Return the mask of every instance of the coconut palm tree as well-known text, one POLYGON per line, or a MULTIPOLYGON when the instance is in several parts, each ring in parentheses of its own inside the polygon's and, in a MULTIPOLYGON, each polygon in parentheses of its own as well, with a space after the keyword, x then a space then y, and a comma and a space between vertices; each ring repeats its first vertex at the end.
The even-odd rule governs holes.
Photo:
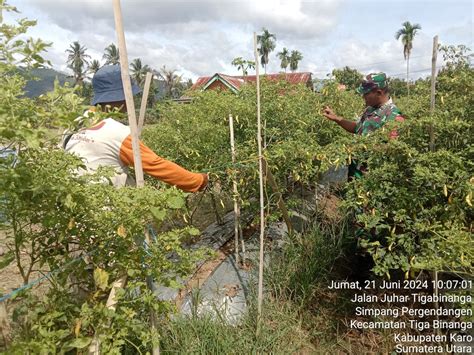
POLYGON ((261 57, 261 63, 265 70, 265 75, 266 73, 267 65, 269 61, 269 53, 273 51, 275 47, 276 36, 268 31, 266 28, 262 28, 263 33, 262 34, 257 36, 257 42, 260 46, 260 48, 258 48, 258 52, 260 53, 261 57))
POLYGON ((160 71, 159 75, 162 77, 165 82, 166 90, 166 97, 170 98, 176 96, 176 95, 179 90, 181 84, 182 76, 183 75, 178 75, 176 74, 174 69, 169 69, 171 70, 166 69, 166 68, 165 64, 160 70, 160 71))
POLYGON ((290 63, 290 60, 289 51, 287 48, 283 48, 283 49, 281 52, 277 53, 277 57, 281 60, 280 68, 284 69, 285 73, 286 73, 287 68, 290 63))
POLYGON ((255 62, 250 60, 245 60, 241 57, 237 57, 235 58, 234 58, 231 64, 234 66, 236 66, 238 70, 242 70, 243 76, 247 76, 248 74, 248 69, 254 69, 255 67, 255 62))
POLYGON ((66 51, 68 54, 67 63, 67 67, 71 69, 73 72, 75 83, 74 85, 82 85, 84 78, 86 74, 85 66, 87 65, 87 58, 91 57, 85 53, 87 49, 83 46, 81 46, 79 42, 75 40, 66 51))
POLYGON ((88 72, 92 74, 94 74, 100 69, 101 65, 99 61, 100 60, 94 59, 89 63, 88 72))
POLYGON ((407 89, 409 94, 409 60, 411 52, 413 45, 413 40, 418 30, 421 30, 421 26, 418 24, 412 24, 407 21, 402 24, 403 27, 396 32, 395 37, 398 40, 401 36, 404 47, 403 50, 404 57, 407 62, 407 89))
POLYGON ((147 65, 143 65, 141 59, 139 58, 135 58, 131 63, 130 65, 131 77, 136 81, 139 86, 141 86, 144 84, 144 80, 147 73, 148 72, 150 71, 150 67, 147 65))
POLYGON ((120 63, 119 50, 113 42, 109 46, 104 49, 104 54, 102 58, 106 60, 105 65, 115 65, 120 63))
POLYGON ((289 60, 290 69, 293 73, 294 72, 298 69, 299 60, 300 62, 303 58, 303 55, 297 50, 293 50, 291 53, 289 60))

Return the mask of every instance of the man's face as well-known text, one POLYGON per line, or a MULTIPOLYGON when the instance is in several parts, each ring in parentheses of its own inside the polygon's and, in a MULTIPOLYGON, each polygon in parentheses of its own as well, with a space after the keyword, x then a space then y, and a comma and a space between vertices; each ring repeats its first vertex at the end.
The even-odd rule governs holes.
POLYGON ((382 90, 380 89, 375 89, 363 95, 364 101, 365 99, 366 106, 371 106, 375 107, 380 105, 383 94, 382 90))

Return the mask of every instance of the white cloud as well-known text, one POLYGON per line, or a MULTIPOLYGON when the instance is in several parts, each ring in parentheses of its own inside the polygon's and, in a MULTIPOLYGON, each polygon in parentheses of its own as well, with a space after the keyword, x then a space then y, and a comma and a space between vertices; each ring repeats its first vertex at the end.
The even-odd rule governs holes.
MULTIPOLYGON (((309 38, 318 36, 325 33, 334 23, 342 0, 305 1, 299 0, 255 0, 209 0, 205 1, 173 0, 152 1, 142 0, 123 0, 121 3, 124 25, 127 31, 136 32, 144 32, 159 29, 165 32, 170 25, 181 24, 182 32, 187 32, 187 24, 194 21, 205 23, 250 23, 258 29, 263 26, 269 27, 285 36, 294 35, 303 36, 309 38)), ((64 29, 71 31, 96 30, 96 26, 104 23, 113 28, 114 24, 113 5, 111 0, 72 0, 67 1, 45 0, 24 0, 25 5, 33 7, 47 14, 50 19, 64 29)))
MULTIPOLYGON (((121 0, 129 60, 140 57, 144 63, 158 69, 164 65, 194 79, 217 72, 237 74, 236 68, 231 66, 232 59, 239 56, 253 60, 253 31, 260 33, 263 26, 277 37, 275 52, 271 53, 267 72, 278 72, 280 68, 276 53, 284 47, 298 50, 305 56, 299 67, 299 71, 311 71, 318 77, 323 77, 335 67, 351 66, 365 73, 381 70, 391 74, 404 73, 406 69, 401 43, 393 38, 393 34, 400 25, 400 19, 411 14, 408 4, 397 5, 397 18, 387 18, 381 26, 367 29, 359 19, 380 2, 371 1, 323 0, 316 1, 296 0, 209 0, 205 1, 191 0, 121 0)), ((116 40, 113 15, 112 0, 16 0, 15 5, 29 17, 39 19, 39 24, 30 35, 55 42, 46 57, 52 61, 54 67, 65 70, 66 50, 73 41, 78 41, 88 49, 88 53, 95 59, 101 59, 105 47, 116 40)), ((445 12, 444 21, 432 21, 417 10, 417 22, 422 23, 423 29, 415 40, 411 63, 412 70, 428 68, 430 64, 432 37, 428 36, 429 31, 440 33, 440 41, 460 39, 456 44, 472 40, 472 22, 450 20, 449 9, 441 3, 433 3, 445 12)), ((423 0, 414 1, 414 6, 421 7, 423 0)), ((413 78, 419 73, 413 71, 413 78)), ((423 75, 430 72, 419 72, 423 75)))

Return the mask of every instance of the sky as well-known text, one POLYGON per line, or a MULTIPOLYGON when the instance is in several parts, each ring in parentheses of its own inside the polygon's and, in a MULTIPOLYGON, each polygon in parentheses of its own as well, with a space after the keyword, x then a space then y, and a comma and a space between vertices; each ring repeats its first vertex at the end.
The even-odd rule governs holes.
MULTIPOLYGON (((136 57, 156 70, 164 66, 194 81, 201 76, 211 76, 216 73, 239 75, 238 69, 230 64, 235 57, 254 60, 253 33, 260 34, 264 27, 276 36, 276 49, 271 53, 266 73, 276 73, 282 70, 277 55, 284 47, 301 52, 303 56, 297 72, 312 72, 314 78, 325 78, 333 69, 348 66, 364 73, 383 71, 389 75, 402 78, 407 75, 401 40, 395 40, 395 34, 405 21, 420 24, 422 28, 414 39, 410 62, 411 80, 430 74, 433 37, 438 34, 440 44, 465 45, 473 49, 473 0, 306 0, 121 0, 124 27, 129 63, 136 57)), ((90 56, 103 62, 104 48, 113 42, 117 44, 112 0, 6 0, 9 4, 17 7, 21 14, 4 14, 4 21, 8 23, 22 17, 38 20, 38 24, 28 32, 29 36, 53 43, 44 57, 50 60, 54 69, 68 73, 66 49, 75 41, 86 47, 90 56)))

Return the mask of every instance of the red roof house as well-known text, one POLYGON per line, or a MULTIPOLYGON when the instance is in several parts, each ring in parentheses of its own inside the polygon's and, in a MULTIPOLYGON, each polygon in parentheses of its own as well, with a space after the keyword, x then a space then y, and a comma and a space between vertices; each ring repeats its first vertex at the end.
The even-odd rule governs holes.
MULTIPOLYGON (((237 93, 242 85, 247 82, 256 82, 256 75, 240 76, 233 76, 217 73, 210 77, 202 77, 198 78, 195 84, 194 83, 190 90, 195 90, 199 89, 203 90, 216 89, 230 90, 235 93, 237 93)), ((290 73, 268 74, 264 76, 267 79, 276 81, 281 80, 285 80, 293 84, 303 84, 312 89, 312 80, 311 73, 307 72, 302 73, 290 73)))

